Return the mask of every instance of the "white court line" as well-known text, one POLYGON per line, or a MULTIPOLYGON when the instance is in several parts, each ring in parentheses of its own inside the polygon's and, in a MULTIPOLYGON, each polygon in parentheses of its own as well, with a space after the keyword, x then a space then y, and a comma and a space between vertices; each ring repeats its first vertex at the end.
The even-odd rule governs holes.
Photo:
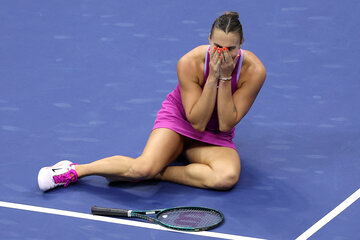
POLYGON ((213 232, 209 232, 205 231, 199 232, 191 232, 177 231, 170 229, 154 224, 136 221, 115 218, 100 216, 95 216, 95 215, 76 212, 47 208, 29 205, 20 204, 0 201, 0 207, 10 208, 15 209, 36 212, 51 214, 71 217, 91 220, 112 223, 131 226, 138 227, 167 231, 183 233, 216 238, 236 240, 263 240, 265 239, 254 238, 235 235, 213 232))
POLYGON ((295 240, 305 240, 312 236, 314 234, 325 225, 338 215, 352 204, 357 200, 360 198, 360 188, 350 196, 334 209, 329 213, 321 219, 306 231, 295 240))

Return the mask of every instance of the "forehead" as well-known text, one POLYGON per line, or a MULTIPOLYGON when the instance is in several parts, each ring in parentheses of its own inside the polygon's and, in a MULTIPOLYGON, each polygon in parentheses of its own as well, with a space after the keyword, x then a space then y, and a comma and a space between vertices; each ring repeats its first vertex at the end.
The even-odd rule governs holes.
POLYGON ((215 28, 213 32, 212 37, 213 42, 222 46, 238 46, 240 43, 240 37, 236 32, 232 32, 226 33, 223 31, 219 29, 215 28))

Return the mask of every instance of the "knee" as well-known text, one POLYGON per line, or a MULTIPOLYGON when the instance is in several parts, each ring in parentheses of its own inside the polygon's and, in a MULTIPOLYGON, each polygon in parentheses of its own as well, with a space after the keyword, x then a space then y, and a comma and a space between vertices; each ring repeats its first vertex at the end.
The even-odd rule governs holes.
POLYGON ((142 160, 143 159, 139 158, 137 159, 136 159, 129 170, 129 173, 132 178, 137 179, 151 179, 158 173, 154 171, 152 164, 146 161, 142 161, 142 160))
POLYGON ((227 169, 229 170, 215 171, 215 172, 210 182, 210 184, 209 188, 217 190, 228 190, 234 187, 235 185, 238 181, 240 175, 240 171, 233 169, 227 169))

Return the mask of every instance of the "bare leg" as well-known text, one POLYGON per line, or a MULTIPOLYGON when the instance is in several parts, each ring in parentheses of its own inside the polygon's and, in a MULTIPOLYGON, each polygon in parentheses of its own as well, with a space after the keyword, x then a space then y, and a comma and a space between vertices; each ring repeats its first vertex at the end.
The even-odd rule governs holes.
POLYGON ((124 180, 147 179, 154 177, 157 174, 165 167, 177 158, 183 150, 184 142, 184 137, 168 129, 161 128, 153 131, 150 136, 143 152, 138 158, 133 158, 122 156, 113 156, 96 161, 89 164, 79 165, 75 167, 79 178, 91 175, 97 175, 106 177, 115 180, 124 180))
POLYGON ((80 178, 92 175, 97 175, 105 177, 112 179, 125 180, 130 180, 137 177, 131 172, 134 164, 137 159, 132 158, 124 156, 114 156, 105 158, 99 160, 88 164, 74 166, 77 173, 79 178, 80 178))
POLYGON ((200 143, 194 143, 185 150, 185 154, 191 163, 186 166, 171 166, 164 169, 160 174, 155 177, 159 179, 202 188, 208 188, 222 190, 230 189, 238 180, 240 173, 240 160, 238 154, 234 149, 200 143))

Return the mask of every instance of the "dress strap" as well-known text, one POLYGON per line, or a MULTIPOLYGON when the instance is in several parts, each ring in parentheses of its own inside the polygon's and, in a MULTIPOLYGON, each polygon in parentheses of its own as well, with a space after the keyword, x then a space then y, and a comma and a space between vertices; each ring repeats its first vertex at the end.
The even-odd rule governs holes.
POLYGON ((205 76, 206 76, 207 68, 208 70, 208 65, 209 55, 210 45, 209 45, 206 52, 205 60, 204 75, 205 76))
POLYGON ((238 82, 241 70, 241 68, 243 60, 243 51, 241 48, 239 51, 240 56, 239 58, 239 62, 238 69, 236 77, 236 82, 238 82))

